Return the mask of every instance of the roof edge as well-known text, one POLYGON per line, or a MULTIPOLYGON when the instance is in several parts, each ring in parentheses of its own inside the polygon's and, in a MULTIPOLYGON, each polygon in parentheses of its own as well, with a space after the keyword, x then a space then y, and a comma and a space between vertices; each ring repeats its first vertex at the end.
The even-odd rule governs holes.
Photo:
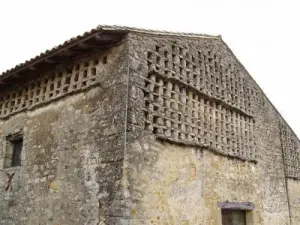
POLYGON ((24 62, 19 64, 12 68, 0 73, 0 82, 6 78, 12 75, 24 70, 29 67, 40 63, 44 60, 56 55, 66 50, 91 38, 95 35, 102 34, 100 33, 107 32, 111 34, 111 35, 115 34, 117 35, 124 34, 132 32, 133 33, 148 34, 146 35, 171 36, 197 38, 222 39, 220 35, 210 35, 193 33, 177 32, 166 31, 162 30, 163 31, 156 30, 136 28, 132 27, 122 26, 112 25, 114 26, 106 25, 100 25, 95 29, 93 29, 81 35, 72 38, 59 45, 36 56, 24 62))
POLYGON ((100 25, 96 28, 98 29, 102 29, 108 31, 120 31, 144 34, 156 35, 167 36, 171 36, 190 37, 201 38, 218 39, 222 39, 221 35, 211 35, 198 33, 186 32, 175 32, 163 30, 144 29, 140 28, 131 27, 114 25, 115 26, 104 25, 100 25))

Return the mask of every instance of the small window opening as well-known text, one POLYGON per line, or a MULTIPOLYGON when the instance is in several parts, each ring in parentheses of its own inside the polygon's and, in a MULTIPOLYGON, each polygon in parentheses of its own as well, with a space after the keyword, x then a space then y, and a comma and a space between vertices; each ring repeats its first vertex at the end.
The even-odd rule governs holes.
POLYGON ((23 146, 23 136, 19 135, 13 135, 7 137, 6 151, 4 163, 4 168, 14 167, 21 166, 21 154, 23 146))
POLYGON ((222 216, 222 225, 246 225, 246 211, 240 210, 235 210, 223 209, 221 210, 222 216))

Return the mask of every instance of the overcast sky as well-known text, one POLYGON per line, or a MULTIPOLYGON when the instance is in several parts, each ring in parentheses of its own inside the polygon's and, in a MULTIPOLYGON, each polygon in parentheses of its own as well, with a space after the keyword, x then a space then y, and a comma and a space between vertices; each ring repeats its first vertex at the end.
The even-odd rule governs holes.
POLYGON ((0 6, 0 72, 8 69, 74 36, 94 28, 99 24, 135 26, 145 28, 212 34, 220 34, 241 62, 258 83, 279 111, 298 135, 300 138, 300 108, 299 104, 300 90, 299 65, 300 41, 300 7, 296 0, 192 0, 176 1, 157 0, 141 1, 125 0, 115 1, 111 0, 83 1, 53 0, 49 1, 17 0, 1 1, 0 6))

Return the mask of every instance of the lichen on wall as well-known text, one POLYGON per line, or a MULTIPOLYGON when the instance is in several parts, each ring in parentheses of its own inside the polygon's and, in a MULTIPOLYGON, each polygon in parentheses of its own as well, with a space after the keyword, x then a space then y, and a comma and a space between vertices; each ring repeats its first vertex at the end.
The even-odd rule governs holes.
POLYGON ((23 134, 22 167, 5 167, 0 176, 0 224, 11 225, 19 224, 36 225, 40 224, 53 225, 106 225, 171 224, 192 225, 197 224, 220 225, 222 220, 219 202, 251 203, 255 208, 246 212, 247 225, 298 225, 300 221, 297 213, 299 208, 299 170, 298 140, 260 89, 223 41, 218 37, 205 36, 201 37, 161 35, 133 32, 127 34, 122 42, 101 52, 77 57, 61 67, 40 73, 36 78, 8 89, 0 90, 0 164, 4 165, 5 157, 10 157, 7 147, 8 138, 15 134, 23 134))
POLYGON ((291 215, 291 219, 292 225, 296 225, 300 223, 300 213, 299 215, 300 207, 300 182, 297 180, 292 179, 288 179, 287 183, 288 187, 289 195, 289 199, 291 211, 290 210, 291 215))
POLYGON ((199 224, 221 224, 221 217, 220 210, 217 206, 217 201, 241 201, 246 202, 250 201, 254 203, 256 208, 256 212, 252 219, 257 224, 262 224, 263 210, 261 199, 261 193, 256 192, 259 188, 258 175, 259 171, 256 165, 251 163, 240 161, 236 159, 227 160, 227 158, 214 154, 210 151, 206 150, 203 151, 194 147, 184 147, 155 140, 153 135, 149 136, 145 135, 131 144, 128 159, 130 163, 129 172, 129 179, 131 180, 132 192, 131 190, 132 201, 131 208, 132 220, 131 224, 199 224))
POLYGON ((132 208, 132 224, 221 224, 221 213, 216 202, 253 202, 256 210, 247 213, 248 224, 273 225, 290 224, 290 211, 283 160, 280 132, 280 116, 276 110, 244 68, 238 61, 223 41, 217 38, 184 38, 168 36, 164 37, 130 34, 130 94, 128 109, 128 121, 126 171, 131 192, 132 208), (195 186, 188 183, 196 174, 195 186), (162 204, 164 208, 164 212, 159 208, 162 204), (169 179, 176 183, 170 185, 169 179), (153 147, 145 148, 144 145, 153 147))
POLYGON ((284 163, 286 174, 287 177, 292 178, 300 179, 300 142, 296 135, 293 132, 282 120, 281 123, 281 127, 280 125, 281 131, 281 140, 284 157, 284 163))
POLYGON ((22 131, 24 143, 22 151, 22 167, 4 168, 6 173, 15 173, 12 183, 12 189, 5 191, 7 178, 4 172, 0 174, 0 224, 12 225, 19 224, 37 225, 42 224, 54 225, 59 224, 82 225, 117 224, 119 220, 126 221, 122 204, 123 195, 121 191, 123 161, 124 157, 125 104, 126 100, 126 77, 127 71, 126 60, 126 42, 103 52, 75 61, 72 71, 45 73, 31 83, 22 85, 18 90, 12 89, 5 94, 3 101, 0 126, 1 136, 0 150, 1 150, 0 160, 2 163, 5 155, 6 136, 22 131), (103 57, 107 58, 105 62, 101 61, 103 57), (16 95, 19 90, 21 95, 16 95))
POLYGON ((180 143, 202 147, 208 147, 212 150, 222 154, 240 158, 245 160, 256 161, 257 156, 254 137, 255 120, 253 116, 253 102, 251 98, 254 92, 238 65, 233 59, 218 52, 219 45, 218 41, 210 42, 201 41, 185 42, 170 40, 163 41, 157 40, 155 46, 148 46, 147 57, 148 74, 144 78, 144 102, 145 129, 151 131, 159 137, 180 143))

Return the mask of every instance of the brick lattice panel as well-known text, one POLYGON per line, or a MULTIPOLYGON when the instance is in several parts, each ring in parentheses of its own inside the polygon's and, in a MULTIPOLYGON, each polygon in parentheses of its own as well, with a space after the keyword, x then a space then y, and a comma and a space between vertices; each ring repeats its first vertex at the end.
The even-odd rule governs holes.
POLYGON ((251 96, 254 92, 248 87, 244 78, 239 75, 239 71, 234 64, 223 64, 221 56, 211 51, 198 51, 191 53, 187 47, 182 47, 174 44, 169 46, 156 46, 155 51, 149 51, 147 54, 148 70, 148 76, 144 78, 144 97, 145 105, 144 109, 145 123, 145 129, 151 131, 160 138, 179 143, 190 145, 206 147, 222 154, 240 158, 244 160, 255 161, 257 153, 255 147, 254 124, 251 96))
POLYGON ((285 172, 286 176, 291 178, 300 179, 300 144, 298 139, 294 133, 292 132, 290 128, 283 124, 281 124, 281 141, 284 157, 284 164, 285 172))
POLYGON ((77 63, 75 63, 70 71, 55 72, 44 74, 39 78, 30 83, 16 89, 16 91, 11 91, 4 95, 0 95, 0 118, 4 118, 9 116, 15 113, 29 109, 39 105, 66 95, 89 87, 98 83, 99 81, 98 77, 99 73, 104 67, 103 63, 100 59, 100 55, 98 59, 88 59, 80 61, 77 63))

